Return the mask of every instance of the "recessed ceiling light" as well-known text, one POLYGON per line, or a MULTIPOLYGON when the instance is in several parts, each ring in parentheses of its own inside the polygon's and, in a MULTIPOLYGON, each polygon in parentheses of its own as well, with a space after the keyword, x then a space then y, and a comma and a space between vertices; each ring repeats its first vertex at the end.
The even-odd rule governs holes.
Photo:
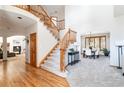
POLYGON ((18 19, 22 19, 22 17, 17 17, 18 19))
POLYGON ((54 11, 54 13, 58 13, 58 11, 54 11))

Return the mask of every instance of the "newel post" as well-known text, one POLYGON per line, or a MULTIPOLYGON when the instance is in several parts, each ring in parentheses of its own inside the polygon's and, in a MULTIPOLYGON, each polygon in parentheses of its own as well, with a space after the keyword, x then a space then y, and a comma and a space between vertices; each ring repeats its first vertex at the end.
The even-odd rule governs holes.
POLYGON ((30 13, 31 9, 31 6, 30 5, 26 5, 28 6, 28 10, 30 13))
POLYGON ((65 54, 64 49, 61 49, 60 47, 60 69, 62 72, 65 71, 65 63, 64 65, 65 56, 64 58, 65 54))

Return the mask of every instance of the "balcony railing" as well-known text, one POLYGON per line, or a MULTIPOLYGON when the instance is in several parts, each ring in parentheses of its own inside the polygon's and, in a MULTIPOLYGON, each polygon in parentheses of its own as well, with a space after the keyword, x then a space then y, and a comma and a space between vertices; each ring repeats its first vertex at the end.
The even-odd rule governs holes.
POLYGON ((50 30, 57 39, 59 38, 58 34, 59 36, 59 31, 55 24, 53 23, 51 19, 45 11, 41 5, 14 5, 17 7, 27 11, 31 13, 40 18, 40 20, 44 21, 44 24, 47 25, 48 29, 50 28, 50 30))

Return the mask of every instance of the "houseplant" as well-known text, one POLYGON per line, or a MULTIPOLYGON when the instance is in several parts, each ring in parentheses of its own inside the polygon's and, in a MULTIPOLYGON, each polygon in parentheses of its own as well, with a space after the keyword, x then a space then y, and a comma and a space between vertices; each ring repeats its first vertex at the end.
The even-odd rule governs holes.
POLYGON ((105 56, 109 56, 110 50, 109 52, 107 48, 105 48, 102 50, 105 56))
POLYGON ((68 50, 72 51, 70 52, 74 52, 74 48, 72 48, 68 50))

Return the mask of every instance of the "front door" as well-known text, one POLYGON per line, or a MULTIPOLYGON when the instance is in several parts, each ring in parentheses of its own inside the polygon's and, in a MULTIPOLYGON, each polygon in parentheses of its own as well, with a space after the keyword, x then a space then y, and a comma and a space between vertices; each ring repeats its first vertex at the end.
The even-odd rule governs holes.
POLYGON ((36 66, 36 56, 37 58, 36 53, 36 33, 32 33, 31 35, 30 33, 30 63, 32 66, 36 66))

